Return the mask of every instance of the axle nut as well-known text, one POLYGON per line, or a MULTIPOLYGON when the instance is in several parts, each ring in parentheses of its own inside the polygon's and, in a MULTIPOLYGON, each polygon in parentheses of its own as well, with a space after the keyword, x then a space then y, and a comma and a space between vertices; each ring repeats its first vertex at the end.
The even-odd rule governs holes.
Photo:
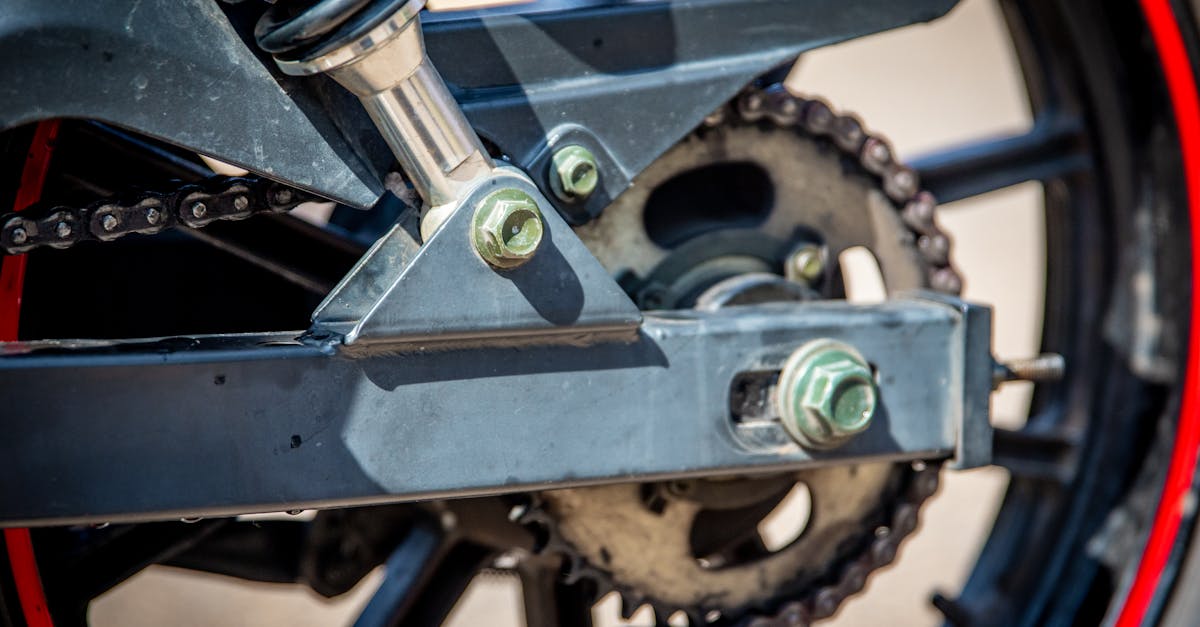
POLYGON ((474 248, 483 259, 495 268, 502 269, 515 268, 532 258, 541 242, 544 228, 542 216, 535 200, 527 193, 517 189, 508 188, 496 191, 486 196, 478 206, 474 215, 471 237, 474 248))
POLYGON ((776 400, 784 427, 797 442, 808 448, 825 449, 840 446, 856 434, 867 429, 875 413, 878 395, 872 371, 863 356, 851 346, 829 339, 818 339, 803 345, 790 356, 782 369, 776 400))
POLYGON ((556 151, 552 157, 550 183, 554 194, 564 201, 571 202, 585 199, 593 193, 598 185, 599 175, 597 164, 594 155, 584 147, 577 145, 568 145, 556 151))

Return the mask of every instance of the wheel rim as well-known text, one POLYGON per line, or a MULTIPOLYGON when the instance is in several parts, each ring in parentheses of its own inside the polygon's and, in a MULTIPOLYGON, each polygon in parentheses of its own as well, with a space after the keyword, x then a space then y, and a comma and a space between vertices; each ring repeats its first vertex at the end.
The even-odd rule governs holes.
MULTIPOLYGON (((1014 476, 1000 518, 977 567, 959 600, 938 602, 951 621, 970 618, 977 624, 1031 624, 1072 615, 1099 590, 1095 581, 1101 567, 1086 555, 1086 539, 1101 528, 1105 514, 1139 483, 1162 484, 1155 469, 1137 469, 1138 459, 1123 446, 1130 441, 1147 440, 1146 426, 1133 423, 1147 412, 1092 411, 1105 400, 1092 392, 1101 388, 1112 399, 1151 398, 1151 414, 1177 415, 1179 399, 1160 386, 1150 386, 1133 378, 1103 344, 1102 320, 1097 314, 1106 310, 1108 288, 1103 279, 1115 274, 1113 261, 1102 252, 1114 248, 1115 202, 1102 200, 1121 184, 1098 181, 1120 161, 1101 155, 1090 173, 1054 171, 1047 179, 1047 236, 1050 274, 1047 285, 1045 348, 1070 355, 1070 363, 1089 363, 1087 375, 1075 373, 1061 385, 1038 389, 1026 435, 1034 445, 1060 447, 1059 458, 1075 455, 1068 483, 1055 486, 1044 476, 1014 476), (1038 561, 1015 563, 1012 547, 1032 545, 1046 550, 1024 550, 1038 561), (1106 215, 1107 226, 1094 223, 1096 214, 1106 215), (1092 579, 1093 585, 1081 588, 1079 581, 1092 579), (1085 424, 1084 435, 1078 435, 1081 420, 1085 424), (1071 246, 1052 246, 1050 242, 1067 243, 1071 246), (1115 485, 1102 485, 1116 476, 1115 485)), ((1005 2, 1005 9, 1027 69, 1031 95, 1039 115, 1058 115, 1069 102, 1048 93, 1053 86, 1046 76, 1049 66, 1071 62, 1050 58, 1045 40, 1034 40, 1052 25, 1079 18, 1087 8, 1064 3, 1034 8, 1033 3, 1005 2)), ((1102 113, 1078 112, 1090 133, 1105 124, 1102 113)), ((1065 83, 1094 85, 1096 77, 1058 68, 1072 77, 1065 83)), ((1121 143, 1109 136, 1097 153, 1113 153, 1121 143)), ((1121 581, 1107 583, 1108 599, 1120 593, 1121 581)), ((1114 196, 1132 196, 1134 189, 1116 189, 1114 196)), ((1160 117, 1168 112, 1158 102, 1152 115, 1160 117)), ((1136 18, 1128 30, 1141 30, 1136 18)), ((1129 134, 1129 128, 1109 133, 1129 134)), ((1185 205, 1172 197, 1176 208, 1185 205)), ((1058 122, 1043 127, 1061 128, 1058 122)))

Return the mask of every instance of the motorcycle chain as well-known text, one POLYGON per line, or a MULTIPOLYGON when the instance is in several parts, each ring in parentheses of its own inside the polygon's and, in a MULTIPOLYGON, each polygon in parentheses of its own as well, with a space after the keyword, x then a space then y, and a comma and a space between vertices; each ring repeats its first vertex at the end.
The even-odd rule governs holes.
POLYGON ((84 241, 110 241, 132 233, 155 234, 179 226, 199 228, 219 220, 242 220, 257 214, 285 212, 302 203, 320 199, 316 196, 267 179, 251 176, 214 176, 200 182, 187 184, 169 192, 149 191, 101 200, 81 207, 45 204, 36 204, 20 211, 0 215, 0 249, 6 255, 22 254, 38 248, 64 249, 84 241))
POLYGON ((878 178, 882 191, 896 206, 904 224, 915 238, 916 247, 927 270, 927 282, 932 289, 957 296, 962 290, 962 278, 950 263, 951 241, 935 222, 936 200, 930 192, 921 189, 917 172, 898 161, 892 148, 886 139, 867 132, 859 119, 854 114, 836 114, 828 103, 820 99, 798 97, 779 84, 762 89, 754 88, 745 91, 731 104, 722 107, 705 119, 704 126, 713 127, 724 123, 731 114, 746 122, 769 121, 779 127, 796 129, 814 138, 828 140, 844 155, 854 160, 862 169, 878 178))
MULTIPOLYGON (((747 123, 768 123, 783 129, 792 129, 819 140, 830 142, 837 150, 879 181, 880 189, 894 205, 915 246, 924 267, 929 288, 957 296, 962 290, 962 279, 950 261, 951 241, 935 222, 936 201, 931 193, 920 189, 918 173, 896 160, 887 139, 868 133, 859 119, 851 114, 838 114, 822 99, 797 97, 778 84, 766 88, 752 87, 704 119, 703 128, 714 128, 735 120, 747 123)), ((843 560, 828 583, 806 592, 801 598, 776 600, 767 608, 747 608, 736 616, 737 624, 746 627, 808 627, 812 622, 833 616, 844 600, 862 590, 871 572, 892 562, 903 540, 917 528, 919 507, 938 489, 941 461, 913 462, 905 484, 885 516, 885 524, 869 530, 871 537, 857 555, 843 560)), ((536 502, 524 520, 546 526, 551 538, 546 549, 560 552, 572 562, 573 579, 585 576, 619 590, 621 586, 607 572, 574 554, 568 543, 557 535, 552 518, 536 502)), ((648 595, 635 591, 624 591, 654 608, 656 616, 667 617, 677 610, 683 610, 693 621, 708 622, 697 608, 663 607, 648 595)))

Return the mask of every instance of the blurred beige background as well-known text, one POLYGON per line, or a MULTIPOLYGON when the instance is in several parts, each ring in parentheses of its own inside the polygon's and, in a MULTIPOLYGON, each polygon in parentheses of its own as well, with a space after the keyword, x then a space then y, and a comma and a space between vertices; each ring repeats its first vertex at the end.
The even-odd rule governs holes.
MULTIPOLYGON (((984 136, 1015 132, 1029 127, 1029 115, 1019 72, 999 14, 990 0, 964 0, 948 17, 931 24, 914 26, 805 55, 789 82, 794 91, 823 96, 839 109, 857 112, 871 129, 889 136, 903 159, 984 136)), ((940 622, 928 602, 934 589, 953 595, 960 588, 987 533, 1007 481, 1005 471, 991 468, 945 475, 940 493, 923 509, 921 530, 905 544, 897 564, 871 578, 867 591, 847 603, 830 625, 932 625, 940 622)), ((995 341, 1000 357, 1030 356, 1037 350, 1043 273, 1040 187, 1027 184, 942 208, 940 218, 955 239, 954 257, 967 280, 966 297, 995 305, 995 341)), ((255 584, 164 568, 151 568, 93 603, 92 623, 102 627, 233 625, 311 626, 350 624, 378 581, 372 577, 344 597, 328 601, 300 587, 255 584)), ((522 619, 516 579, 491 577, 478 580, 457 608, 450 624, 460 627, 520 625, 522 619)), ((1026 414, 1028 388, 1008 387, 992 398, 996 423, 1017 426, 1026 414)), ((616 624, 616 600, 598 610, 598 625, 616 624)), ((633 623, 650 622, 644 614, 633 623)))

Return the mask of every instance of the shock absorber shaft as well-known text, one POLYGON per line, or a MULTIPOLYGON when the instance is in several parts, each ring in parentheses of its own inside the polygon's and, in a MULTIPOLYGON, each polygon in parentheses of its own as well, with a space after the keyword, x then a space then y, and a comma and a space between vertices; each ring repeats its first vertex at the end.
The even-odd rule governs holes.
POLYGON ((296 75, 327 73, 359 98, 412 183, 430 208, 454 204, 467 186, 490 174, 494 164, 425 52, 419 16, 425 0, 408 0, 377 23, 343 38, 332 47, 327 44, 297 59, 276 55, 276 62, 285 73, 296 75))

